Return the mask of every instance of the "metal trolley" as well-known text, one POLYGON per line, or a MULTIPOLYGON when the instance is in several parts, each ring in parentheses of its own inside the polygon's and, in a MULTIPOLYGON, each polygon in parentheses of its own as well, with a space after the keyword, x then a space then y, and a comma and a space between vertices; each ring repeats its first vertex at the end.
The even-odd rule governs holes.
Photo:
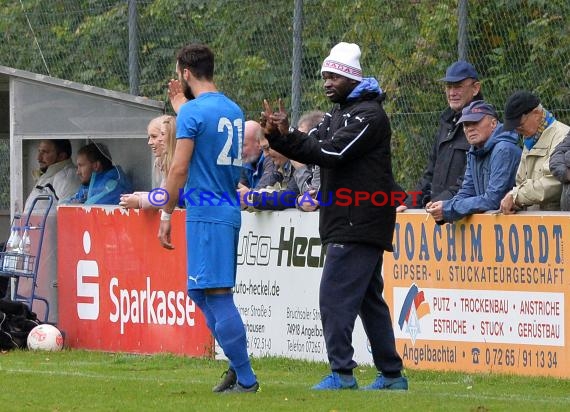
POLYGON ((38 235, 33 237, 34 241, 30 254, 15 252, 0 252, 0 276, 12 278, 12 300, 25 303, 31 311, 35 300, 43 301, 46 307, 44 322, 47 322, 49 314, 49 303, 46 298, 36 294, 37 280, 38 272, 41 256, 42 247, 47 218, 53 205, 53 197, 50 195, 38 195, 33 201, 27 213, 19 220, 24 222, 22 227, 28 227, 29 232, 37 231, 38 235), (39 215, 39 223, 34 226, 30 226, 30 219, 37 205, 45 206, 44 214, 39 215), (31 280, 31 284, 27 293, 20 290, 20 281, 22 278, 31 280))

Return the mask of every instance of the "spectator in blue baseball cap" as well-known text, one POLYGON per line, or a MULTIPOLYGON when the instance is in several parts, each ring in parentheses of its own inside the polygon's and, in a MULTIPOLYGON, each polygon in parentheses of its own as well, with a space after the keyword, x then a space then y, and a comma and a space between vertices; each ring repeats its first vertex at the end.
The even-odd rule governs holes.
POLYGON ((478 73, 470 63, 462 60, 454 63, 448 67, 444 77, 440 79, 444 84, 448 106, 441 114, 439 120, 439 128, 425 169, 414 190, 420 193, 417 197, 408 196, 404 205, 398 206, 397 211, 401 212, 409 208, 417 209, 424 208, 427 203, 451 199, 459 190, 466 165, 466 153, 471 148, 467 141, 462 127, 458 122, 462 109, 474 101, 483 99, 478 73))
POLYGON ((463 60, 461 60, 454 63, 447 68, 445 77, 441 78, 441 81, 454 83, 463 81, 465 79, 470 78, 478 80, 478 74, 474 67, 469 63, 463 60))
POLYGON ((503 197, 514 185, 517 168, 521 157, 521 150, 518 145, 518 137, 516 133, 504 130, 494 107, 483 100, 473 102, 463 109, 457 124, 461 124, 468 142, 471 146, 467 154, 467 165, 461 188, 455 196, 449 200, 431 202, 426 205, 426 209, 438 224, 455 221, 472 214, 485 212, 491 210, 497 210, 503 197))

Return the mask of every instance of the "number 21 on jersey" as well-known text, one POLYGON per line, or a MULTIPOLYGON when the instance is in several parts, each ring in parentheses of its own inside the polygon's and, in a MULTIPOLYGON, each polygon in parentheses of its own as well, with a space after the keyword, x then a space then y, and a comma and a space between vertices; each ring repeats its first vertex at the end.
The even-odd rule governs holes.
POLYGON ((226 117, 219 118, 218 127, 218 132, 220 133, 227 132, 227 138, 224 145, 217 158, 217 165, 231 165, 241 167, 242 163, 241 155, 243 142, 243 120, 240 118, 234 120, 233 123, 226 117), (237 134, 238 142, 238 150, 237 157, 232 160, 231 153, 232 145, 234 134, 237 134))

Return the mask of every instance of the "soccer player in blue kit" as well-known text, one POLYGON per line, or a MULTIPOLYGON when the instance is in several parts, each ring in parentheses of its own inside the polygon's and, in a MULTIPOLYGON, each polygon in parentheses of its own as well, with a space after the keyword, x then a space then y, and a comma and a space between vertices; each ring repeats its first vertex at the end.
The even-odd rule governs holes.
POLYGON ((240 175, 243 134, 245 119, 242 111, 237 104, 218 91, 213 81, 214 67, 214 54, 206 45, 193 43, 182 48, 177 55, 176 72, 187 102, 180 106, 177 121, 177 144, 166 184, 170 199, 161 211, 159 238, 162 246, 171 250, 171 215, 179 197, 179 189, 184 185, 183 199, 186 204, 186 226, 188 295, 204 313, 208 327, 222 348, 229 361, 229 368, 220 383, 213 388, 213 392, 257 392, 259 385, 248 358, 246 333, 242 319, 234 302, 232 290, 236 280, 238 238, 241 222, 240 205, 234 199, 240 175), (209 201, 204 201, 206 193, 209 201))

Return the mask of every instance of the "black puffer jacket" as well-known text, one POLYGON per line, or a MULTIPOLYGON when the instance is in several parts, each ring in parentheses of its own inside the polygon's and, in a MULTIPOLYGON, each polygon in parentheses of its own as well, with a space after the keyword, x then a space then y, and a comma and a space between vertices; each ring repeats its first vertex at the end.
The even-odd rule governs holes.
POLYGON ((562 211, 570 211, 570 132, 555 148, 550 158, 549 167, 551 172, 559 181, 563 183, 562 193, 560 202, 562 211))
POLYGON ((389 121, 382 107, 383 94, 376 92, 364 92, 357 98, 335 105, 332 111, 326 114, 322 123, 309 135, 294 129, 286 136, 275 134, 267 137, 271 147, 288 157, 306 164, 315 164, 321 166, 321 197, 323 205, 320 209, 320 233, 323 244, 334 243, 362 243, 371 244, 392 252, 392 241, 395 222, 395 207, 391 203, 389 197, 395 185, 392 173, 390 144, 391 132, 389 121), (360 196, 377 192, 376 205, 370 200, 363 200, 356 205, 355 192, 361 192, 360 196), (386 204, 378 207, 385 200, 381 192, 388 196, 386 204))
POLYGON ((423 208, 429 201, 449 200, 456 194, 460 187, 466 166, 466 155, 470 148, 461 125, 456 123, 462 112, 457 113, 448 107, 440 116, 438 132, 424 172, 416 186, 415 191, 421 192, 417 204, 413 206, 411 196, 406 201, 407 208, 423 208))

